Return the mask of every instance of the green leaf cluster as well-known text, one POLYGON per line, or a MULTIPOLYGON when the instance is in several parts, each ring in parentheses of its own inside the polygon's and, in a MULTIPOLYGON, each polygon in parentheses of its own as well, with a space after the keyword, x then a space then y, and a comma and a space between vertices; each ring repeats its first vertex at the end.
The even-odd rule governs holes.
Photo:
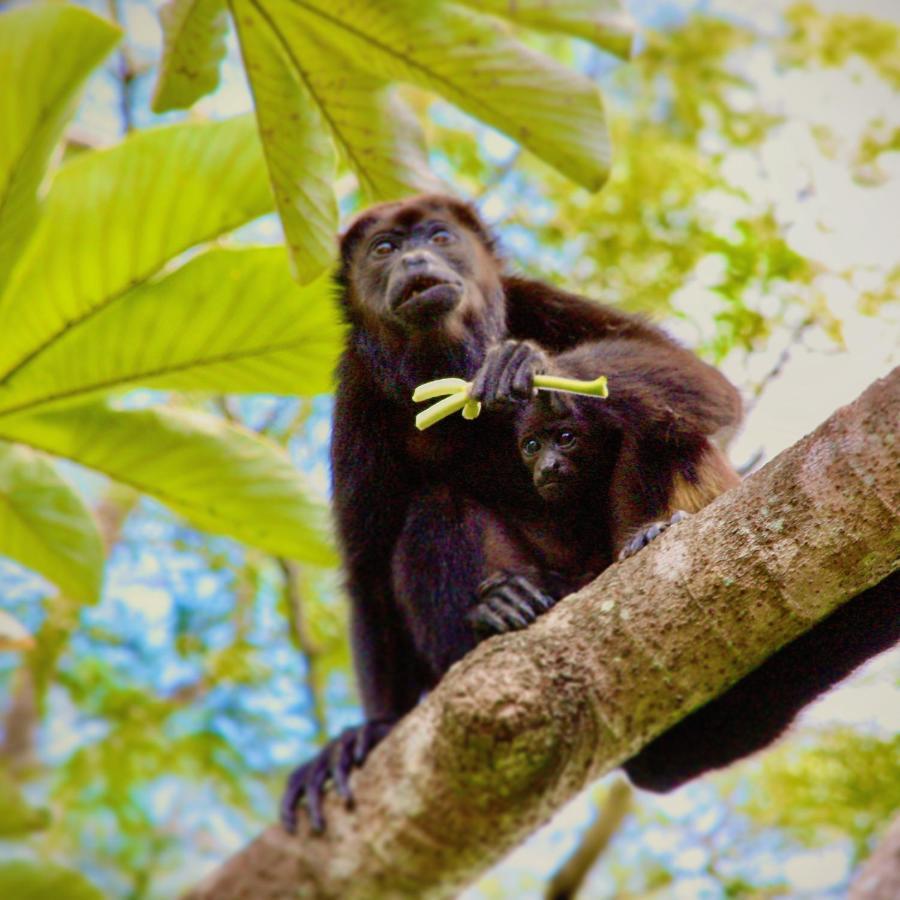
POLYGON ((168 408, 120 409, 111 395, 139 386, 168 390, 317 394, 326 391, 342 334, 326 277, 298 288, 280 248, 211 248, 207 245, 273 208, 260 142, 250 118, 176 125, 137 133, 110 149, 83 153, 48 175, 45 170, 83 81, 117 41, 117 29, 82 9, 50 5, 0 14, 0 117, 4 135, 0 163, 0 334, 0 552, 39 572, 81 603, 98 597, 103 565, 102 539, 90 511, 43 454, 70 459, 158 498, 197 527, 230 535, 274 553, 322 565, 333 560, 319 511, 281 449, 240 427, 200 412, 168 408))
POLYGON ((527 47, 511 35, 509 24, 581 37, 612 53, 628 56, 633 28, 620 0, 504 3, 461 3, 439 0, 172 0, 163 9, 166 44, 154 101, 156 111, 187 107, 216 86, 226 8, 233 19, 254 101, 258 125, 279 212, 299 281, 311 281, 330 263, 339 216, 333 181, 339 158, 354 172, 365 202, 391 199, 404 194, 441 187, 429 168, 422 133, 414 114, 392 85, 399 81, 439 94, 469 114, 508 135, 580 185, 596 191, 606 179, 610 154, 601 96, 592 80, 527 47))
POLYGON ((892 819, 900 805, 900 735, 887 739, 846 729, 834 729, 820 734, 815 744, 787 744, 766 756, 753 779, 756 787, 743 808, 758 824, 781 829, 808 845, 819 845, 845 834, 853 841, 857 862, 869 853, 873 836, 892 819), (771 797, 778 797, 778 803, 768 802, 771 797))
POLYGON ((0 862, 0 896, 15 898, 19 900, 45 900, 50 897, 60 900, 104 900, 103 894, 78 872, 58 866, 26 861, 0 862))

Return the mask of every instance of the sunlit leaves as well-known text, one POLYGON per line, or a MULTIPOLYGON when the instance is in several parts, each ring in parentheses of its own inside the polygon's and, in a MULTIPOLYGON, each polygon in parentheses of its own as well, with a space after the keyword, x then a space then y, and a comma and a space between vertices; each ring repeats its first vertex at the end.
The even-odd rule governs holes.
POLYGON ((788 744, 767 754, 753 780, 758 789, 749 793, 743 808, 754 820, 763 825, 785 829, 805 843, 815 846, 826 841, 836 832, 845 832, 853 839, 858 858, 867 852, 869 840, 879 827, 892 819, 900 805, 900 736, 881 738, 844 729, 835 729, 821 734, 813 745, 788 744), (761 802, 762 797, 778 797, 779 803, 761 802))
POLYGON ((200 529, 227 534, 269 552, 320 565, 333 563, 333 555, 324 540, 324 515, 306 497, 296 471, 280 448, 216 417, 174 408, 130 410, 114 410, 102 402, 33 416, 0 420, 0 435, 73 460, 154 496, 200 529))
MULTIPOLYGON (((23 794, 20 783, 4 768, 0 768, 0 839, 7 840, 19 838, 46 827, 49 823, 49 812, 42 808, 32 806, 23 794)), ((3 892, 2 865, 0 865, 0 892, 3 892)), ((0 631, 0 649, 7 649, 4 645, 0 631)), ((0 611, 0 620, 7 615, 0 611)), ((0 896, 10 896, 5 893, 0 893, 0 896)))
POLYGON ((506 18, 524 26, 546 31, 567 34, 590 41, 608 52, 627 58, 630 52, 635 25, 620 0, 525 0, 459 0, 462 4, 484 12, 506 18))
POLYGON ((155 112, 186 108, 218 86, 220 65, 226 54, 226 37, 228 22, 225 0, 169 0, 160 10, 159 14, 164 33, 163 57, 152 103, 155 112))
POLYGON ((277 0, 255 0, 277 22, 287 22, 287 27, 311 29, 333 51, 354 61, 365 60, 366 70, 383 79, 404 81, 432 90, 516 140, 575 181, 591 189, 600 188, 606 176, 609 154, 602 103, 598 89, 591 81, 520 45, 496 20, 449 3, 422 3, 417 0, 337 0, 309 0, 301 4, 277 0))
POLYGON ((330 281, 324 278, 302 289, 292 280, 282 248, 274 247, 238 250, 214 250, 198 256, 164 278, 140 286, 76 321, 21 365, 0 389, 0 418, 11 413, 33 412, 49 405, 76 402, 90 396, 139 385, 177 389, 203 389, 222 392, 317 393, 328 391, 342 332, 337 318, 330 281))
POLYGON ((104 895, 88 881, 79 872, 43 862, 18 861, 0 862, 0 896, 25 900, 45 900, 52 896, 55 900, 104 900, 104 895))
POLYGON ((22 8, 0 14, 0 86, 7 86, 0 90, 0 148, 0 292, 17 257, 32 230, 38 210, 37 190, 51 153, 72 110, 72 102, 90 71, 102 60, 119 38, 118 29, 84 10, 70 6, 58 5, 39 8, 22 8))
MULTIPOLYGON (((83 154, 57 172, 34 237, 0 300, 0 393, 5 400, 6 438, 79 462, 155 495, 197 526, 229 534, 273 552, 315 563, 330 563, 332 554, 322 535, 319 512, 306 498, 298 475, 280 451, 248 433, 210 418, 166 411, 116 411, 102 404, 38 415, 44 410, 141 384, 170 388, 305 393, 326 392, 341 333, 325 280, 300 289, 291 277, 282 248, 201 253, 177 268, 172 259, 272 209, 273 203, 257 134, 250 117, 214 123, 190 123, 138 133, 113 149, 83 154)), ((86 507, 48 461, 31 448, 0 442, 0 552, 40 572, 79 602, 94 599, 100 590, 102 543, 86 507)), ((28 89, 0 89, 0 112, 21 119, 20 152, 33 154, 35 171, 16 183, 34 193, 50 149, 35 123, 51 112, 56 131, 69 93, 60 89, 60 108, 33 86, 42 80, 25 65, 31 59, 55 76, 57 71, 35 42, 48 38, 48 53, 60 43, 53 30, 59 19, 86 34, 82 55, 66 51, 61 71, 77 83, 75 61, 87 68, 117 32, 78 11, 48 6, 25 17, 32 30, 0 29, 0 42, 11 36, 32 42, 6 55, 28 89)), ((0 229, 23 230, 21 204, 0 204, 0 229)), ((192 41, 188 16, 180 22, 187 47, 192 41)))
POLYGON ((279 212, 298 278, 303 283, 310 281, 328 266, 335 253, 335 235, 338 225, 338 210, 333 184, 336 166, 334 145, 324 125, 321 108, 314 102, 306 60, 283 37, 269 16, 252 1, 235 7, 237 28, 248 78, 254 95, 256 114, 279 212))
MULTIPOLYGON (((334 144, 357 177, 364 199, 371 202, 440 186, 429 171, 420 129, 413 115, 390 89, 391 82, 404 81, 434 92, 517 141, 570 178, 594 191, 606 178, 610 154, 600 93, 590 80, 521 45, 492 13, 530 27, 578 35, 616 54, 627 55, 632 27, 618 0, 590 3, 578 0, 552 5, 534 2, 464 6, 436 0, 335 0, 229 0, 255 105, 278 206, 298 278, 305 283, 325 268, 333 252, 336 203, 330 183, 334 166, 334 144)), ((176 0, 166 8, 166 52, 156 97, 172 97, 172 105, 186 106, 199 94, 201 82, 211 89, 218 57, 211 44, 192 39, 207 18, 219 23, 217 2, 176 0)))
POLYGON ((140 132, 112 149, 82 154, 56 174, 38 230, 6 293, 0 297, 0 381, 75 325, 121 299, 123 293, 156 275, 173 256, 201 242, 212 239, 272 209, 272 199, 258 140, 250 117, 211 123, 180 125, 140 132))
POLYGON ((277 18, 263 12, 266 8, 250 0, 234 0, 233 4, 247 72, 254 94, 263 140, 269 154, 283 157, 297 182, 309 177, 301 143, 291 139, 284 126, 296 127, 310 117, 321 122, 319 140, 330 143, 329 135, 357 178, 365 199, 372 202, 396 197, 410 192, 440 188, 439 182, 429 170, 423 136, 413 112, 389 89, 387 82, 347 60, 317 34, 302 17, 283 15, 277 18), (277 44, 278 55, 282 57, 287 71, 280 72, 280 81, 270 78, 277 64, 255 55, 252 37, 260 31, 277 44), (316 105, 306 113, 296 107, 297 100, 316 105), (283 123, 281 129, 269 126, 272 121, 283 123))
POLYGON ((824 14, 810 2, 795 3, 785 14, 790 30, 780 50, 780 59, 794 65, 805 66, 813 59, 828 65, 839 66, 855 55, 863 58, 897 89, 900 85, 900 27, 894 22, 882 20, 863 14, 824 14))
POLYGON ((103 548, 95 523, 81 498, 58 474, 53 466, 40 455, 26 448, 0 441, 0 552, 40 573, 74 599, 90 603, 99 597, 103 563, 103 548))
POLYGON ((386 199, 413 190, 437 187, 425 164, 421 138, 410 112, 386 88, 390 81, 406 81, 440 93, 470 113, 504 131, 574 179, 596 190, 605 178, 609 154, 600 94, 590 81, 523 47, 492 19, 448 4, 397 2, 290 3, 283 0, 232 0, 231 4, 285 229, 301 279, 311 278, 328 260, 323 237, 332 235, 336 212, 327 183, 331 167, 329 134, 356 175, 367 201, 386 199))

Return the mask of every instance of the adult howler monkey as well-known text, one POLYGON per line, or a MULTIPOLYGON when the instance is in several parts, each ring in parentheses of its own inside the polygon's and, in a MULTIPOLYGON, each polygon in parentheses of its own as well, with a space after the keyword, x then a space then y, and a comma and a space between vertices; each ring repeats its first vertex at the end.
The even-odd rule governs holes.
MULTIPOLYGON (((367 722, 342 734, 291 776, 282 805, 282 821, 292 829, 297 802, 303 797, 315 828, 322 828, 321 797, 327 780, 349 800, 348 773, 454 662, 478 643, 472 619, 497 631, 526 624, 570 590, 547 563, 556 542, 544 507, 515 451, 514 404, 532 396, 532 375, 551 366, 557 355, 575 348, 617 387, 633 384, 658 407, 681 411, 701 445, 709 435, 740 420, 740 404, 735 390, 722 376, 644 321, 532 280, 503 275, 492 237, 471 207, 447 196, 423 196, 373 207, 356 218, 342 237, 339 281, 349 334, 338 370, 331 455, 334 504, 352 612, 352 649, 367 722), (484 411, 476 422, 448 418, 426 432, 416 431, 411 393, 419 383, 450 375, 469 379, 484 411), (658 378, 646 374, 649 360, 655 361, 658 378)), ((685 478, 697 490, 715 490, 719 476, 699 452, 685 478)))
MULTIPOLYGON (((614 392, 634 384, 655 408, 675 410, 694 432, 689 466, 676 454, 667 457, 688 490, 715 491, 721 474, 702 451, 710 434, 738 422, 741 408, 735 390, 722 376, 644 321, 535 281, 503 275, 490 234, 471 207, 447 196, 428 195, 374 207, 355 218, 342 238, 338 280, 350 333, 338 368, 331 452, 334 506, 349 595, 353 654, 366 722, 343 733, 291 776, 282 803, 282 821, 290 831, 296 824, 296 805, 303 799, 315 829, 322 828, 322 795, 328 780, 349 803, 349 773, 450 666, 478 642, 472 619, 484 624, 486 605, 501 612, 495 630, 527 624, 569 589, 551 570, 553 529, 547 527, 547 509, 516 453, 514 403, 531 397, 533 376, 575 347, 596 373, 609 375, 614 392), (423 433, 415 430, 412 392, 419 383, 451 375, 470 380, 484 411, 475 423, 452 416, 423 433)), ((695 761, 685 767, 661 765, 662 777, 677 783, 695 761)), ((751 737, 732 759, 764 744, 751 737)), ((611 493, 611 518, 620 515, 611 493)), ((636 464, 654 466, 654 461, 638 458, 636 464)))

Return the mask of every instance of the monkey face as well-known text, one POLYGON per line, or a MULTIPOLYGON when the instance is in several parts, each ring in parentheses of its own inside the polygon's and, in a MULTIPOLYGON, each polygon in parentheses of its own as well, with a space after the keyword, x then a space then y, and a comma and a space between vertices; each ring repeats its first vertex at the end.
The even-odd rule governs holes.
POLYGON ((451 333, 470 311, 485 303, 485 294, 493 283, 499 284, 498 267, 493 257, 485 231, 469 208, 451 198, 423 197, 401 203, 385 204, 370 211, 350 227, 342 242, 343 267, 341 276, 348 290, 350 303, 367 319, 375 318, 384 324, 397 326, 405 331, 425 331, 439 328, 451 333))
POLYGON ((389 230, 379 229, 368 242, 368 264, 370 268, 383 268, 385 276, 384 298, 390 311, 403 323, 420 328, 436 323, 455 310, 463 300, 467 287, 466 279, 472 268, 468 243, 451 223, 441 218, 429 218, 415 224, 405 231, 395 227, 389 230))
POLYGON ((550 503, 557 503, 575 498, 584 479, 583 462, 580 458, 581 435, 571 426, 563 421, 549 428, 524 433, 520 438, 520 452, 523 460, 530 470, 535 488, 543 499, 550 503))

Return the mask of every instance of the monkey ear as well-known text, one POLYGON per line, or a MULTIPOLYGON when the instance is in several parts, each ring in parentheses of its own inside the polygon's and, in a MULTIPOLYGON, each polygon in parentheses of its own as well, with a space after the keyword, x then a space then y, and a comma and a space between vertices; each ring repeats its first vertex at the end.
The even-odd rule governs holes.
POLYGON ((493 257, 499 260, 500 256, 498 239, 484 222, 474 205, 448 196, 445 200, 448 207, 457 218, 459 222, 474 233, 493 257))
POLYGON ((339 234, 338 243, 341 258, 344 263, 348 261, 358 243, 367 229, 378 221, 385 205, 382 205, 363 212, 351 219, 343 233, 339 234))

